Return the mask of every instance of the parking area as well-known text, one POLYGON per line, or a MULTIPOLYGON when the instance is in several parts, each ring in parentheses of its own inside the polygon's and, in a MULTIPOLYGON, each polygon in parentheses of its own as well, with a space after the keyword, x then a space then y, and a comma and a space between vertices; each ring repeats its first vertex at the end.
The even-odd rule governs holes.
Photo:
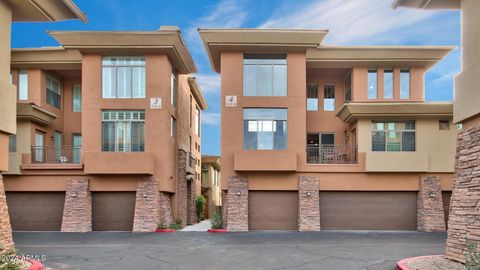
POLYGON ((43 260, 48 269, 199 269, 366 269, 370 270, 383 269, 394 270, 396 261, 405 257, 443 253, 446 234, 409 232, 328 231, 305 233, 282 231, 271 232, 264 231, 260 232, 216 234, 201 232, 154 233, 104 232, 76 233, 41 232, 15 232, 14 237, 17 248, 26 255, 35 256, 43 260))

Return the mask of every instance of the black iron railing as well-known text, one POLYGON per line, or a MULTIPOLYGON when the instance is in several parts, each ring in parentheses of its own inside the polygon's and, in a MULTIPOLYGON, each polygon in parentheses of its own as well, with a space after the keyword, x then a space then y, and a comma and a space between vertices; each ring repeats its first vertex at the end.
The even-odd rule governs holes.
POLYGON ((320 146, 312 146, 307 147, 307 163, 312 164, 357 164, 357 159, 358 149, 357 145, 322 145, 320 146))
POLYGON ((63 146, 57 147, 53 146, 49 147, 39 146, 32 146, 31 153, 32 163, 57 164, 78 164, 80 163, 82 147, 80 146, 63 146))

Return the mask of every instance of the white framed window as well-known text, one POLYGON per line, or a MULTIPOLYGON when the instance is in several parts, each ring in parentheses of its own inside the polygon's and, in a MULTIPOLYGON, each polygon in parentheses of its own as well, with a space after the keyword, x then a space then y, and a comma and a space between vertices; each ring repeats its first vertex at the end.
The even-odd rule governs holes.
POLYGON ((82 96, 81 85, 73 85, 72 94, 72 111, 75 112, 81 112, 82 104, 82 96))
POLYGON ((243 86, 243 92, 244 96, 287 96, 287 60, 285 54, 244 54, 244 61, 243 86))
POLYGON ((105 56, 102 60, 102 98, 145 98, 145 57, 135 56, 105 56))
POLYGON ((102 112, 102 151, 107 152, 144 152, 144 135, 145 113, 144 111, 116 111, 106 110, 102 112))
POLYGON ((372 121, 372 151, 386 151, 390 152, 409 151, 415 151, 416 145, 415 138, 416 134, 415 121, 381 122, 383 121, 372 121))
POLYGON ((286 149, 288 140, 287 116, 288 112, 287 109, 256 108, 255 108, 244 108, 244 149, 249 150, 267 150, 286 149))
POLYGON ((369 70, 368 71, 368 90, 367 95, 368 93, 368 99, 376 99, 378 90, 377 87, 377 70, 373 69, 369 70))
POLYGON ((201 122, 200 124, 200 110, 198 106, 196 106, 195 113, 195 133, 198 137, 200 133, 201 122))
POLYGON ((400 98, 403 99, 409 99, 410 97, 410 70, 406 69, 402 69, 400 73, 400 98))
POLYGON ((324 111, 335 111, 335 85, 324 85, 324 111))
POLYGON ((318 111, 318 83, 311 83, 307 85, 307 111, 318 111))
POLYGON ((41 131, 36 131, 35 134, 35 148, 34 146, 35 151, 34 156, 34 160, 37 162, 43 162, 44 158, 44 133, 40 132, 41 131))
POLYGON ((384 94, 384 99, 393 99, 394 93, 394 87, 393 70, 389 70, 385 69, 384 72, 384 86, 383 84, 384 89, 383 96, 384 94))
POLYGON ((21 70, 19 71, 18 88, 18 99, 21 100, 28 100, 28 71, 26 70, 21 70))
POLYGON ((345 93, 344 98, 345 102, 350 102, 352 97, 352 93, 351 78, 351 73, 349 73, 345 78, 344 85, 345 93))
POLYGON ((9 152, 16 152, 17 147, 16 136, 15 134, 11 134, 13 135, 9 135, 9 152))
POLYGON ((59 81, 50 76, 46 76, 46 103, 51 105, 59 109, 61 109, 61 85, 59 81))
POLYGON ((176 74, 172 73, 171 76, 171 103, 175 108, 177 105, 177 97, 178 87, 176 74))

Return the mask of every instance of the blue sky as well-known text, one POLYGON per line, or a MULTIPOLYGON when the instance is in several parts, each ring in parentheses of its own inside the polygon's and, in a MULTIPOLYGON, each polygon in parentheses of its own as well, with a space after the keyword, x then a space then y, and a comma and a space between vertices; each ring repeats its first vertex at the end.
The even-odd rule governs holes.
MULTIPOLYGON (((323 44, 332 45, 455 45, 460 46, 460 15, 458 11, 424 11, 405 9, 392 10, 390 6, 391 0, 227 0, 204 0, 200 1, 184 0, 169 1, 147 0, 104 0, 100 1, 86 0, 75 0, 76 4, 87 14, 89 21, 86 25, 79 21, 71 21, 55 23, 14 23, 12 31, 12 47, 17 48, 26 47, 55 46, 60 45, 47 34, 45 30, 156 30, 161 25, 176 25, 180 27, 185 39, 199 70, 198 78, 209 105, 209 109, 203 113, 202 126, 203 130, 202 147, 202 154, 220 154, 220 134, 219 119, 220 103, 218 74, 212 72, 205 52, 196 29, 200 27, 235 28, 243 27, 254 28, 305 28, 326 29, 330 31, 323 44)), ((453 99, 453 77, 460 69, 460 50, 457 49, 430 70, 425 78, 426 99, 430 101, 447 101, 453 99)))

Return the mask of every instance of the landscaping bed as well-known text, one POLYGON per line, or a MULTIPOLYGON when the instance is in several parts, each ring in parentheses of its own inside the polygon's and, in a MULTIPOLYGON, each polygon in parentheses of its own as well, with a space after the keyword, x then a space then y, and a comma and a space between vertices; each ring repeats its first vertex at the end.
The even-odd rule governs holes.
POLYGON ((465 266, 462 264, 446 259, 444 256, 439 255, 437 256, 428 256, 408 258, 401 261, 397 263, 397 269, 400 270, 464 270, 465 266))

